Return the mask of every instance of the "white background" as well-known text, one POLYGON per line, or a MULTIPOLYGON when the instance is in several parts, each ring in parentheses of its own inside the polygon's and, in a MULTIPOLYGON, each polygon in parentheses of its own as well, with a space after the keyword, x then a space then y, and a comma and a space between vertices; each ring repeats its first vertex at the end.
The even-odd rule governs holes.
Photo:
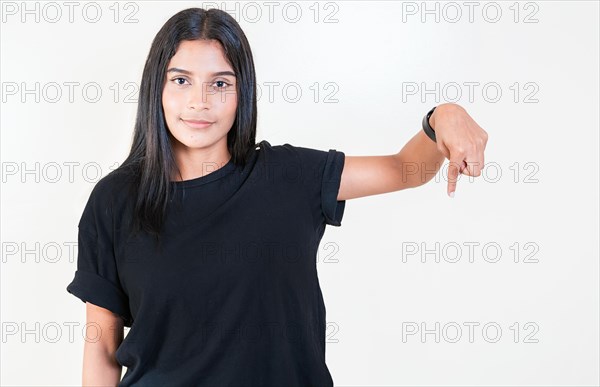
MULTIPOLYGON (((418 188, 347 201, 341 228, 328 227, 319 252, 318 273, 327 309, 328 334, 327 363, 337 386, 390 385, 599 385, 599 269, 598 262, 599 4, 594 1, 476 2, 471 23, 466 3, 427 2, 426 8, 440 10, 422 20, 423 2, 296 2, 303 14, 294 24, 295 8, 288 8, 288 21, 281 15, 285 4, 278 2, 270 22, 266 3, 227 3, 227 8, 241 25, 252 47, 259 82, 264 92, 259 102, 257 141, 343 151, 347 156, 394 154, 421 129, 421 118, 431 107, 450 100, 463 106, 489 135, 484 174, 478 178, 460 177, 454 200, 446 196, 446 165, 433 181, 418 188), (403 87, 412 83, 431 89, 439 82, 440 95, 403 95, 403 87), (439 343, 434 334, 402 336, 407 322, 433 331, 439 322, 439 343), (296 104, 283 98, 282 85, 299 84, 303 95, 296 104), (334 104, 323 101, 335 89, 324 87, 328 81, 337 84, 334 104), (271 101, 265 84, 279 82, 271 101), (462 98, 455 100, 454 82, 461 86, 462 98), (468 82, 478 83, 469 99, 468 82), (476 323, 472 342, 467 324, 476 323), (416 254, 407 254, 406 247, 417 246, 416 254), (318 81, 319 96, 309 87, 318 81), (535 262, 521 262, 528 253, 535 262), (449 262, 457 253, 462 254, 456 263, 449 262), (463 16, 452 22, 458 8, 463 16), (258 8, 263 15, 252 23, 258 8), (493 23, 498 7, 503 14, 493 23)), ((21 2, 2 2, 1 47, 1 79, 2 243, 1 288, 2 352, 1 385, 80 385, 85 305, 65 290, 76 270, 76 254, 67 246, 77 241, 77 223, 96 178, 96 165, 104 176, 128 153, 137 104, 124 102, 130 81, 138 85, 152 39, 167 19, 180 10, 206 3, 165 2, 95 3, 103 11, 99 22, 86 21, 81 13, 87 2, 76 3, 71 24, 65 3, 27 3, 33 14, 24 14, 21 2), (103 95, 97 103, 84 100, 84 85, 99 84, 103 95), (77 82, 70 102, 67 82, 77 82), (76 163, 70 180, 68 163, 76 163), (54 102, 57 83, 62 95, 54 102), (131 12, 135 23, 123 22, 131 12)))

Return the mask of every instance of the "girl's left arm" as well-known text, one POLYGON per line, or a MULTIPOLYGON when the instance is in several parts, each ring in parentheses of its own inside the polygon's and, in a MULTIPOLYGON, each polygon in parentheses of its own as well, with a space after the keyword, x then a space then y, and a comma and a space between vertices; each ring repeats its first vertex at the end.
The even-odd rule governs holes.
POLYGON ((338 201, 391 192, 409 188, 414 188, 426 183, 436 175, 446 158, 449 159, 447 194, 454 197, 458 175, 462 173, 474 177, 480 176, 484 163, 484 152, 488 139, 488 133, 480 127, 461 106, 451 103, 438 105, 429 120, 430 125, 434 128, 437 142, 433 142, 421 129, 397 154, 377 156, 346 156, 337 199, 338 201))

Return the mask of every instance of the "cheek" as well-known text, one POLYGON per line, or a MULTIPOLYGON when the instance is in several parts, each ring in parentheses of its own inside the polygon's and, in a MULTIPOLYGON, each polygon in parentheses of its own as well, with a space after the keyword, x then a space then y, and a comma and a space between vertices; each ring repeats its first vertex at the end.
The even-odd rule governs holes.
POLYGON ((228 97, 227 101, 225 105, 226 112, 230 115, 234 115, 235 117, 235 113, 237 108, 237 96, 234 94, 226 96, 228 97))
POLYGON ((165 91, 164 93, 163 91, 162 102, 163 110, 166 118, 168 119, 172 118, 173 115, 177 114, 177 102, 175 98, 167 91, 165 91))

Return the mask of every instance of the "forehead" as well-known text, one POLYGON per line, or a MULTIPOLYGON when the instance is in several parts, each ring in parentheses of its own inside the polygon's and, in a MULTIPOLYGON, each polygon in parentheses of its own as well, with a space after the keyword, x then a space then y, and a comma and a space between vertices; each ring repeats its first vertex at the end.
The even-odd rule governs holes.
POLYGON ((169 62, 168 68, 175 67, 182 68, 194 73, 211 73, 226 70, 233 70, 228 62, 221 44, 215 40, 185 40, 180 42, 176 52, 169 62))

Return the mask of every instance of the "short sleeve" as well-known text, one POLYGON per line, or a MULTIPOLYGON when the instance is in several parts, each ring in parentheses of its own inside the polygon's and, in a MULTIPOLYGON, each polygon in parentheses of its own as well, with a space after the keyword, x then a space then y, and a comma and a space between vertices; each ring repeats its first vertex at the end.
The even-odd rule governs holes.
POLYGON ((113 218, 107 195, 107 190, 102 186, 107 184, 106 181, 100 180, 92 192, 81 217, 78 227, 78 245, 77 268, 72 282, 67 286, 66 290, 80 299, 84 302, 88 301, 93 304, 105 308, 122 317, 125 326, 130 327, 133 321, 130 311, 128 298, 120 284, 113 244, 113 218))
POLYGON ((298 147, 287 144, 283 146, 294 150, 299 158, 301 163, 300 167, 303 185, 302 189, 306 191, 310 199, 318 203, 318 206, 325 223, 334 226, 341 226, 341 221, 343 217, 346 201, 337 201, 345 159, 345 153, 332 148, 327 151, 302 147, 298 147))

